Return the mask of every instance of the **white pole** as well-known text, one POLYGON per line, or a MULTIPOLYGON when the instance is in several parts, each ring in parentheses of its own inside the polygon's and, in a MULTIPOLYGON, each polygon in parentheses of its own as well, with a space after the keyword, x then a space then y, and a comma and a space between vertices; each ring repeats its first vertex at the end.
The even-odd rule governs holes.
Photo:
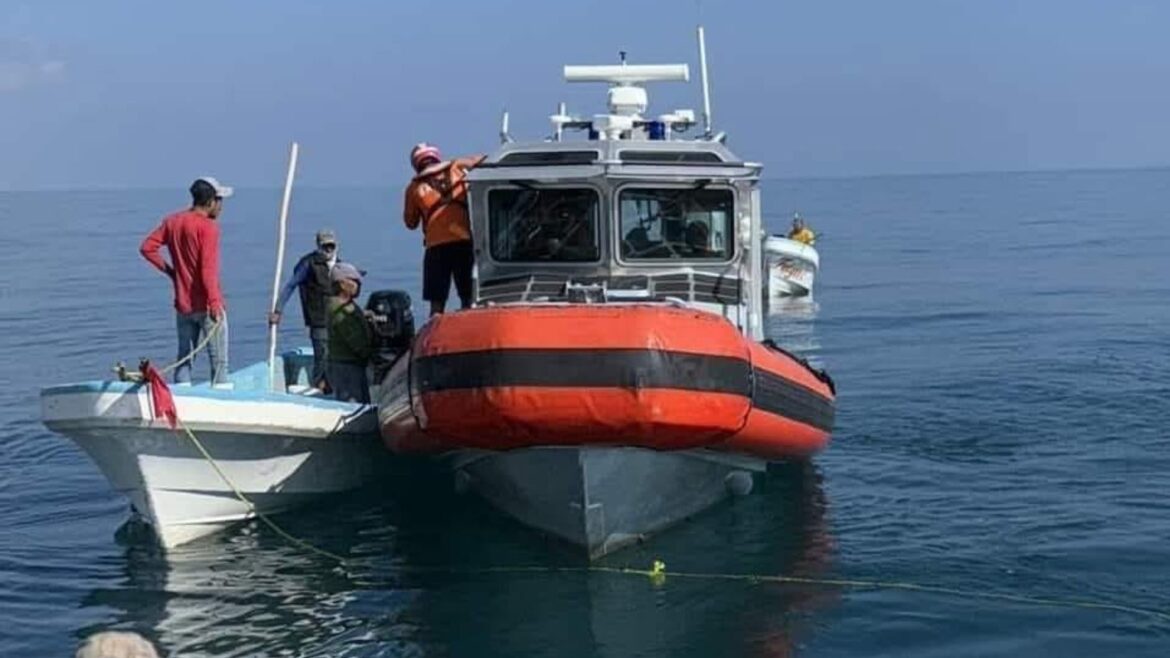
POLYGON ((502 115, 501 122, 501 126, 499 134, 501 144, 511 143, 512 139, 509 133, 509 113, 505 110, 502 115))
MULTIPOLYGON (((289 164, 280 212, 278 228, 278 237, 275 268, 270 309, 275 313, 281 283, 283 262, 286 238, 287 221, 299 150, 299 145, 294 141, 291 146, 289 164)), ((275 361, 277 341, 277 324, 269 324, 269 333, 268 369, 270 389, 275 389, 275 361)))
POLYGON ((699 46, 700 68, 704 110, 703 115, 705 135, 710 136, 712 131, 711 108, 705 43, 704 28, 700 25, 697 29, 699 46))

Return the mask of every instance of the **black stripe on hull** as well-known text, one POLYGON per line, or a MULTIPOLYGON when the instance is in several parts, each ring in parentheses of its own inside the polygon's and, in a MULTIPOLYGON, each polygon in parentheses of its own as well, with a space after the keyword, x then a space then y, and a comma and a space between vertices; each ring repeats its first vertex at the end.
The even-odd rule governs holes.
POLYGON ((766 370, 756 368, 754 372, 754 384, 753 405, 762 410, 813 426, 826 432, 831 431, 834 422, 835 410, 833 402, 807 388, 766 370))
POLYGON ((480 388, 517 387, 664 389, 725 393, 750 398, 756 408, 829 432, 832 426, 834 413, 832 401, 805 387, 762 369, 753 368, 748 361, 740 358, 645 349, 501 349, 417 357, 412 367, 415 389, 421 393, 480 388))
POLYGON ((467 352, 421 357, 415 363, 416 382, 421 393, 455 389, 521 386, 540 387, 637 388, 677 389, 710 392, 722 392, 749 397, 751 390, 751 368, 748 362, 737 358, 640 349, 506 349, 499 350, 467 352))

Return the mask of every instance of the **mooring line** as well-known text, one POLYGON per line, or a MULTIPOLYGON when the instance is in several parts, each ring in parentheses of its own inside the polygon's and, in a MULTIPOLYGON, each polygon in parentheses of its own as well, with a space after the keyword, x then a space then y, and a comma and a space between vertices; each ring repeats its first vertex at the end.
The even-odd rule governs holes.
MULTIPOLYGON (((1170 612, 1155 609, 1101 601, 1052 598, 971 590, 903 581, 868 579, 822 578, 749 573, 668 571, 664 562, 656 559, 649 569, 593 565, 579 567, 526 565, 475 567, 435 567, 398 565, 396 571, 410 573, 434 573, 452 575, 537 574, 602 574, 646 577, 656 586, 664 585, 668 579, 733 581, 752 584, 769 583, 810 585, 843 589, 883 589, 935 594, 967 599, 982 599, 1039 606, 1103 610, 1153 618, 1170 624, 1170 612)), ((252 514, 287 542, 314 554, 330 559, 344 566, 352 561, 348 558, 318 547, 290 533, 257 508, 221 468, 192 430, 179 423, 177 429, 182 431, 238 499, 248 507, 252 514)))

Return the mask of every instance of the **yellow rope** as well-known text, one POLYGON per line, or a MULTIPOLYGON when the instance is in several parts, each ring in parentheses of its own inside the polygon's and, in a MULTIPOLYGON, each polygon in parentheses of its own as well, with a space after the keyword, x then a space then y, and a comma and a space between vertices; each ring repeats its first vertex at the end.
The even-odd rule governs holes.
POLYGON ((221 317, 217 319, 210 330, 206 332, 200 343, 184 357, 159 370, 164 375, 186 363, 192 361, 197 354, 206 348, 213 336, 220 331, 222 326, 226 319, 226 311, 221 311, 221 317))
MULTIPOLYGON (((220 331, 226 319, 226 311, 222 311, 221 317, 217 319, 210 330, 206 332, 200 343, 184 357, 177 360, 160 369, 159 374, 165 375, 186 363, 190 362, 203 350, 207 347, 214 335, 220 331)), ((141 382, 143 378, 141 373, 128 371, 122 362, 118 362, 113 369, 121 381, 128 381, 141 382)))
POLYGON ((656 585, 663 585, 668 578, 681 579, 736 581, 752 584, 773 583, 813 585, 846 589, 885 589, 937 594, 970 599, 985 599, 1039 606, 1106 610, 1150 617, 1170 624, 1170 612, 1154 609, 1105 602, 1037 597, 960 589, 899 581, 821 578, 745 573, 713 573, 668 571, 662 561, 655 560, 650 569, 599 566, 573 567, 535 566, 507 566, 478 568, 422 567, 399 566, 402 571, 473 575, 506 574, 598 573, 647 577, 656 585))
MULTIPOLYGON (((1170 612, 1107 602, 1039 597, 969 590, 899 581, 820 578, 746 573, 688 572, 668 571, 664 562, 655 559, 650 569, 639 569, 628 567, 610 567, 593 565, 582 567, 530 566, 509 566, 470 568, 399 566, 400 571, 451 574, 513 574, 598 573, 648 577, 655 586, 664 584, 668 577, 678 579, 738 581, 752 584, 765 583, 799 584, 852 589, 887 589, 944 595, 970 599, 983 599, 1039 606, 1104 610, 1150 617, 1170 624, 1170 612)), ((345 565, 347 558, 320 548, 289 533, 256 507, 225 473, 192 431, 180 423, 178 428, 192 443, 239 500, 246 505, 253 514, 287 542, 318 555, 345 565)))
MULTIPOLYGON (((345 558, 315 546, 290 534, 273 521, 256 506, 236 485, 226 474, 195 434, 180 421, 176 421, 176 432, 180 433, 190 440, 203 457, 210 465, 224 483, 228 486, 239 501, 248 507, 249 511, 285 540, 306 550, 341 563, 345 563, 345 558)), ((208 345, 213 336, 220 331, 226 319, 226 311, 224 311, 198 345, 183 358, 161 369, 159 374, 165 374, 191 360, 208 345)))
POLYGON ((212 467, 224 483, 230 488, 237 499, 248 507, 249 511, 285 540, 308 551, 344 564, 346 562, 346 558, 337 554, 324 550, 294 536, 283 529, 257 508, 235 484, 220 467, 201 442, 191 430, 180 422, 176 431, 181 431, 194 445, 204 458, 212 467))
POLYGON ((1165 622, 1170 622, 1170 612, 1159 610, 1104 602, 1037 597, 960 589, 898 581, 814 578, 776 575, 686 572, 668 572, 662 562, 656 560, 654 568, 647 570, 611 567, 590 567, 589 570, 610 573, 645 575, 653 580, 664 581, 667 576, 674 578, 741 581, 752 583, 764 582, 828 586, 855 589, 889 589, 947 595, 963 598, 978 598, 1042 606, 1108 610, 1152 617, 1165 622))

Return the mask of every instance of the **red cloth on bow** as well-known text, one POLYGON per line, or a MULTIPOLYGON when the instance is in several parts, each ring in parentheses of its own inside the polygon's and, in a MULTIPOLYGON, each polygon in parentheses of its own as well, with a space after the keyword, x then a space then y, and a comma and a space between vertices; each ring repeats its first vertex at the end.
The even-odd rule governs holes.
POLYGON ((172 394, 164 377, 153 364, 146 362, 141 365, 141 371, 145 380, 149 384, 155 416, 165 418, 172 429, 177 427, 178 420, 177 411, 172 394))

